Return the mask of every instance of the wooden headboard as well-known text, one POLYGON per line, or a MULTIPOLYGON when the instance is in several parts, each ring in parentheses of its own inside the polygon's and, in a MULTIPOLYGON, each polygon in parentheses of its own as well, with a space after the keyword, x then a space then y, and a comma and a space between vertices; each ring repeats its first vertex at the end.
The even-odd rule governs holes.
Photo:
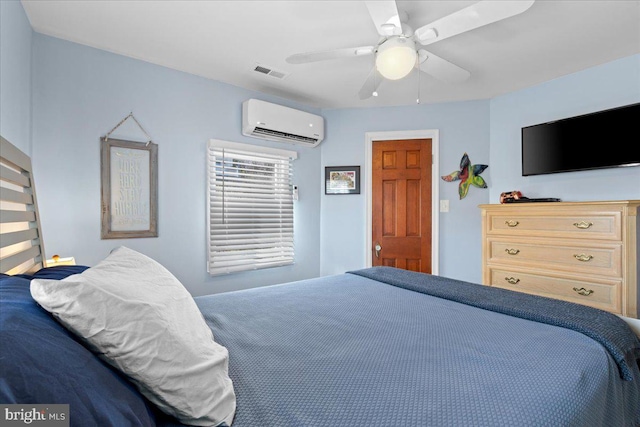
POLYGON ((44 267, 45 257, 32 170, 31 159, 24 153, 0 135, 0 272, 9 274, 32 273, 44 267))

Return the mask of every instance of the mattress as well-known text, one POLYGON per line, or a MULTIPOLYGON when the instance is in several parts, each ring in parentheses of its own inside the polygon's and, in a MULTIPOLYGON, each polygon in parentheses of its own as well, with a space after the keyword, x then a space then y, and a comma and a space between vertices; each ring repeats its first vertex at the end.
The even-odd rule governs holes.
MULTIPOLYGON (((237 409, 233 427, 346 425, 351 426, 476 426, 519 425, 523 426, 560 425, 573 426, 596 425, 636 426, 640 424, 640 375, 635 352, 628 367, 629 378, 623 378, 620 364, 602 342, 570 328, 519 317, 455 301, 357 274, 345 274, 249 290, 198 297, 196 301, 217 341, 229 349, 229 371, 237 396, 237 409)), ((483 286, 453 280, 471 293, 483 286)), ((546 299, 527 295, 543 308, 546 299)), ((518 304, 525 304, 519 295, 514 295, 518 304)))

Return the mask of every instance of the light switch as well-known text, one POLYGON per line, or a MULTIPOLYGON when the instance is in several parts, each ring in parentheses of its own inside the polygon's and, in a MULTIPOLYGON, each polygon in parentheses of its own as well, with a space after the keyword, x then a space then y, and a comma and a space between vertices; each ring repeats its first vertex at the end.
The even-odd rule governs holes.
POLYGON ((449 212, 449 200, 440 200, 440 212, 449 212))

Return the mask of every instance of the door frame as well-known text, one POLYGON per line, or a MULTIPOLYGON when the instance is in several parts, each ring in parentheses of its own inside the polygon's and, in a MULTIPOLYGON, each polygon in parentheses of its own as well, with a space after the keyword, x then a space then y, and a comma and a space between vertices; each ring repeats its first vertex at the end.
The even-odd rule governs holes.
POLYGON ((366 240, 365 253, 366 267, 372 267, 372 152, 373 142, 376 141, 409 139, 431 139, 432 143, 432 215, 432 227, 431 256, 432 274, 436 276, 439 272, 439 167, 439 129, 428 129, 426 130, 416 130, 369 132, 365 132, 365 184, 364 188, 366 197, 366 240))

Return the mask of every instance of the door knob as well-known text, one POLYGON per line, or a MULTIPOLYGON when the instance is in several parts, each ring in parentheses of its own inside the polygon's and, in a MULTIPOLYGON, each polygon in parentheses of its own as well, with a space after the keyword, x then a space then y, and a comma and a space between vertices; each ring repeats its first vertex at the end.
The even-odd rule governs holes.
POLYGON ((375 248, 375 254, 376 258, 379 258, 380 252, 382 248, 380 244, 378 243, 376 243, 375 248))

